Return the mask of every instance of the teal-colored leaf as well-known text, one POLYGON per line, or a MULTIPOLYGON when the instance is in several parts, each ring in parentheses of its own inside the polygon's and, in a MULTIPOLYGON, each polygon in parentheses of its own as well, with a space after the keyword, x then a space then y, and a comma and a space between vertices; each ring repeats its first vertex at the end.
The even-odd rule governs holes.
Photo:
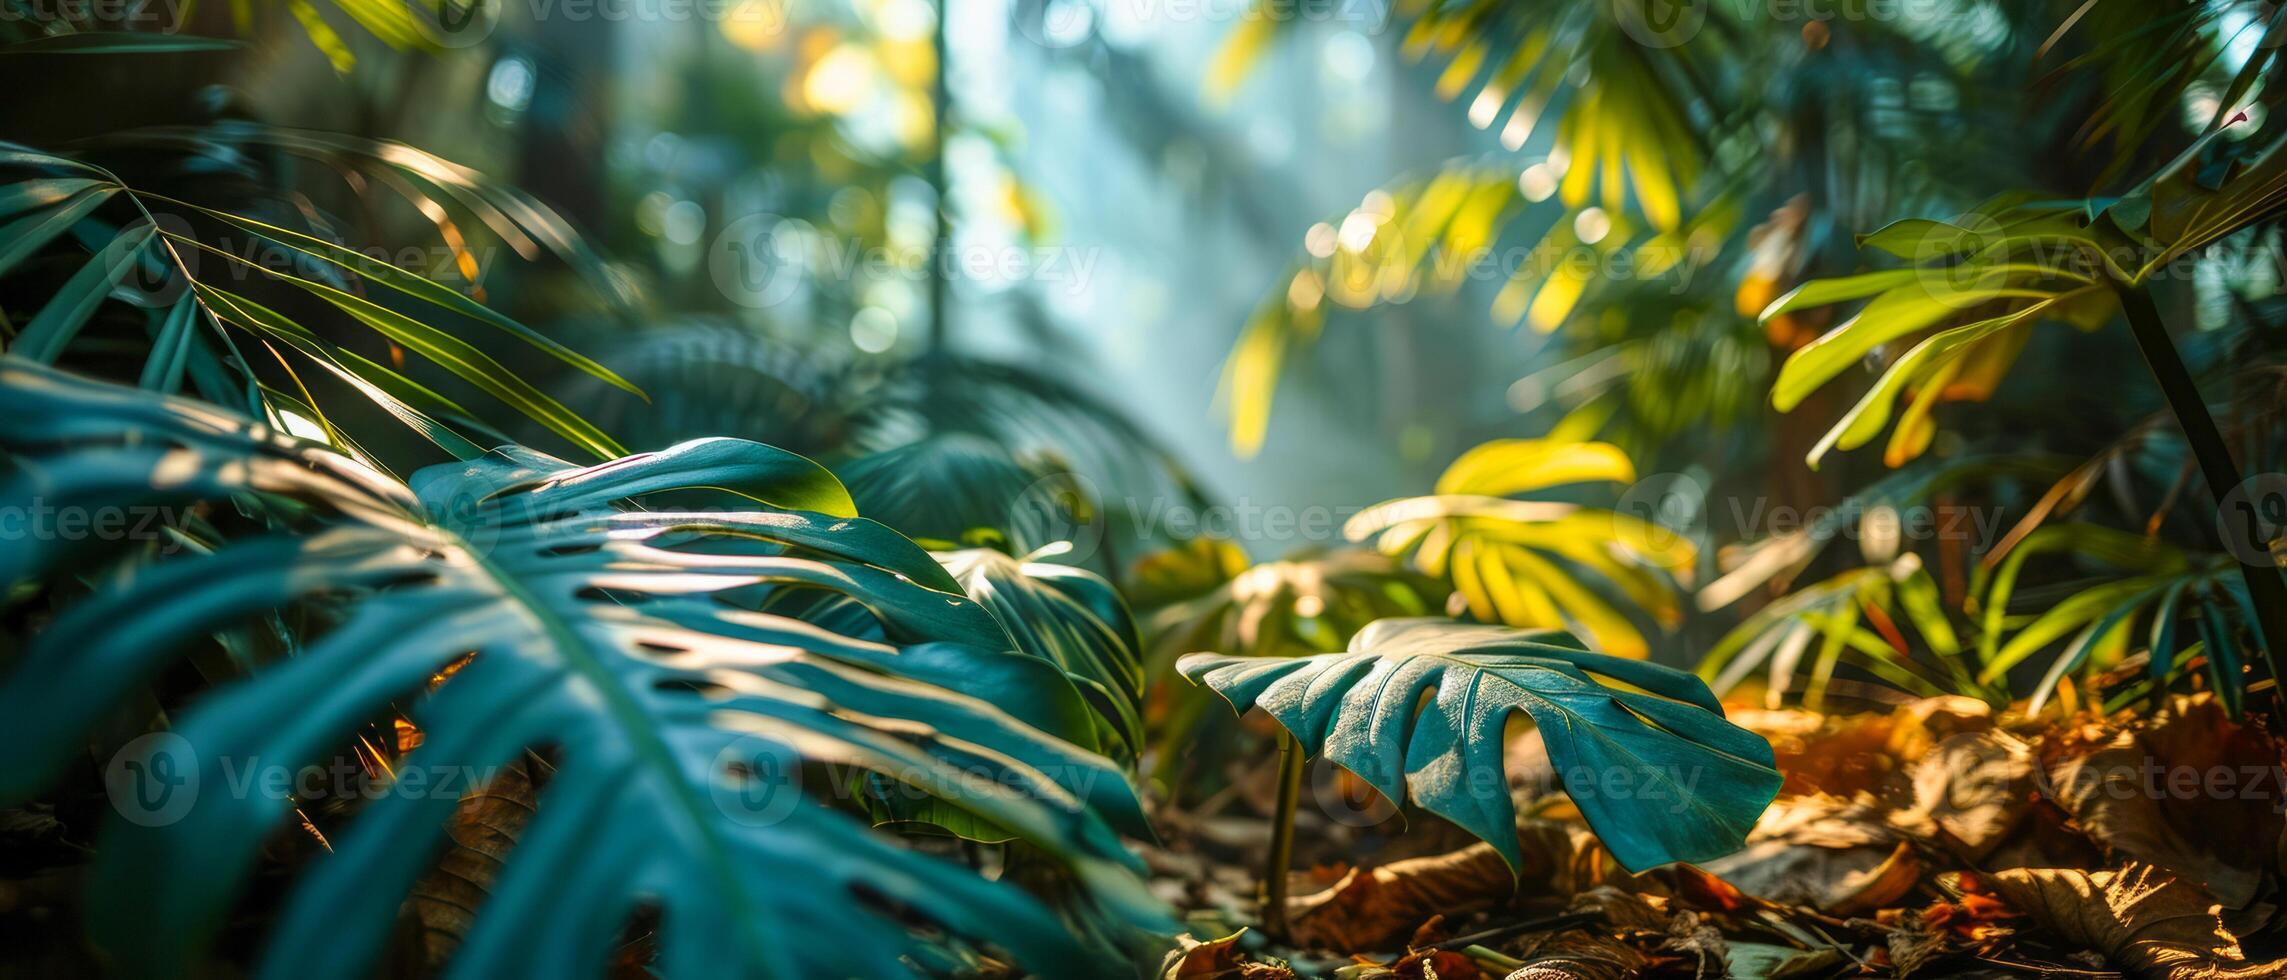
MULTIPOLYGON (((811 470, 739 445, 672 450, 583 469, 514 446, 416 479, 418 492, 339 453, 202 404, 92 382, 13 358, 0 360, 0 450, 18 465, 0 476, 0 507, 42 498, 160 511, 231 502, 279 530, 133 566, 71 600, 12 657, 0 691, 1 799, 25 800, 85 753, 86 734, 199 638, 287 608, 314 610, 293 654, 178 711, 170 733, 131 752, 128 763, 198 781, 164 821, 112 820, 90 876, 91 930, 124 973, 179 975, 205 960, 264 844, 296 800, 245 781, 258 766, 290 774, 327 760, 362 726, 404 705, 425 741, 394 770, 404 789, 368 797, 284 900, 257 975, 291 978, 319 956, 372 963, 392 933, 406 889, 427 869, 463 789, 413 786, 411 777, 478 779, 535 745, 551 748, 555 770, 450 968, 458 976, 543 977, 600 970, 631 911, 655 908, 663 976, 886 974, 942 958, 947 937, 997 946, 1038 973, 1107 956, 1082 936, 1173 928, 1113 828, 1142 825, 1132 785, 1113 763, 1023 722, 997 704, 953 687, 1033 659, 948 645, 882 643, 744 607, 747 590, 843 591, 905 624, 992 620, 966 600, 882 569, 928 559, 911 543, 854 519, 769 509, 678 517, 632 510, 629 499, 690 477, 809 499, 826 492, 811 470), (1065 872, 1080 898, 1058 912, 1026 890, 907 848, 813 798, 804 770, 877 773, 1004 830, 1065 872), (480 489, 480 512, 458 508, 480 489), (796 532, 766 532, 782 516, 796 532)), ((0 581, 37 582, 70 566, 84 543, 41 539, 0 552, 0 581)))
POLYGON ((190 205, 208 216, 234 224, 275 247, 296 253, 423 301, 501 329, 570 366, 641 398, 644 392, 607 367, 450 287, 350 248, 233 213, 190 205))
POLYGON ((1460 624, 1434 619, 1379 620, 1355 636, 1348 652, 1291 659, 1249 658, 1202 653, 1183 657, 1178 670, 1223 695, 1239 712, 1260 706, 1305 746, 1352 771, 1393 800, 1410 799, 1490 843, 1516 868, 1520 861, 1513 808, 1503 773, 1504 731, 1512 715, 1523 712, 1536 724, 1559 778, 1614 857, 1633 871, 1675 861, 1702 861, 1736 851, 1781 784, 1772 749, 1762 738, 1729 723, 1706 685, 1688 672, 1589 652, 1568 634, 1460 624))
POLYGON ((1099 716, 1107 748, 1117 757, 1132 759, 1142 746, 1142 674, 1140 641, 1125 603, 1107 581, 1087 571, 1043 562, 1021 562, 987 549, 974 549, 940 555, 940 560, 966 593, 998 621, 1019 652, 1056 665, 1075 683, 1099 716))
POLYGON ((97 309, 120 278, 134 269, 143 250, 153 241, 154 227, 143 223, 125 230, 92 256, 82 268, 57 289, 40 312, 22 329, 13 348, 14 353, 44 363, 53 363, 97 309))
POLYGON ((62 234, 101 205, 120 189, 117 184, 101 183, 74 193, 59 204, 21 215, 0 226, 0 274, 5 274, 17 264, 62 234))

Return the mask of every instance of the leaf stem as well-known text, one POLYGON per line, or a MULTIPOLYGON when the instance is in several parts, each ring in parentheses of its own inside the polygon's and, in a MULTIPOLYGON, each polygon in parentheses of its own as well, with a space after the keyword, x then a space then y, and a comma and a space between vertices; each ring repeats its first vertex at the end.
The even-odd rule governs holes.
MULTIPOLYGON (((2119 287, 2117 292, 2139 348, 2160 387, 2219 506, 2224 497, 2240 486, 2242 477, 2215 422, 2206 407, 2195 382, 2178 353, 2145 285, 2119 287)), ((2267 666, 2275 681, 2275 696, 2283 699, 2282 709, 2287 709, 2287 581, 2283 581, 2275 565, 2262 566, 2242 560, 2239 564, 2255 610, 2255 624, 2267 666)))
POLYGON ((1279 736, 1280 754, 1278 795, 1273 819, 1272 836, 1264 876, 1261 918, 1265 932, 1275 938, 1284 938, 1288 935, 1287 906, 1289 875, 1292 855, 1295 818, 1304 770, 1305 753, 1296 738, 1282 728, 1279 736))

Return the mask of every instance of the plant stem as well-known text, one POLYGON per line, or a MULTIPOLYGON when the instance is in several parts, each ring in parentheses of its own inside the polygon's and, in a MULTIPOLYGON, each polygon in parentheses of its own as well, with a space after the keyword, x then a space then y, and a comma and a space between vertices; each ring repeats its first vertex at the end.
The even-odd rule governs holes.
POLYGON ((930 93, 932 110, 931 154, 925 166, 925 178, 936 197, 936 219, 933 231, 933 251, 927 262, 930 279, 927 299, 930 315, 927 352, 934 366, 949 350, 952 336, 950 284, 947 264, 952 236, 950 189, 945 155, 949 136, 951 103, 948 83, 950 51, 949 34, 953 0, 939 0, 933 42, 935 64, 930 93))
POLYGON ((1304 751, 1293 735, 1282 729, 1280 735, 1280 760, 1278 793, 1267 865, 1265 869, 1261 918, 1265 932, 1275 938, 1285 938, 1288 932, 1287 911, 1288 882, 1293 846, 1294 824, 1304 770, 1304 751))
MULTIPOLYGON (((2146 286, 2122 287, 2117 292, 2138 346, 2186 436, 2187 442, 2220 508, 2223 498, 2241 485, 2241 474, 2191 375, 2176 350, 2146 286)), ((2287 708, 2287 581, 2283 581, 2275 564, 2259 565, 2242 560, 2239 565, 2256 613, 2255 625, 2275 687, 2274 694, 2287 708)))

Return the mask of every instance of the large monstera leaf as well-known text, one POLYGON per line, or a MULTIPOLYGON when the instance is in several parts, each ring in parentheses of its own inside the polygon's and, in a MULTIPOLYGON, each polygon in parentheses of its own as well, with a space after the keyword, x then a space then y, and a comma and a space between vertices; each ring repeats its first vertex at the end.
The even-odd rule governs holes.
POLYGON ((1143 742, 1141 711, 1144 679, 1138 632, 1127 603, 1107 581, 1086 570, 1040 561, 1022 561, 989 549, 971 549, 938 554, 938 559, 966 594, 1000 622, 1018 651, 1061 669, 1092 709, 1103 745, 1114 757, 1132 760, 1143 742))
MULTIPOLYGON (((1114 829, 1146 834, 1129 780, 1110 762, 1021 720, 1087 717, 1061 672, 998 646, 998 628, 917 545, 850 514, 847 493, 815 463, 759 444, 714 439, 580 469, 522 450, 422 471, 409 487, 334 452, 197 404, 116 388, 13 359, 0 361, 0 504, 42 499, 92 507, 234 505, 280 529, 175 557, 114 568, 29 642, 0 692, 0 800, 21 801, 50 783, 126 696, 201 637, 283 609, 313 623, 288 655, 198 699, 135 765, 207 787, 168 820, 112 820, 89 889, 94 929, 127 973, 182 974, 202 959, 268 834, 299 801, 285 794, 237 791, 250 764, 295 772, 340 750, 359 727, 402 703, 425 737, 396 770, 483 772, 537 747, 552 754, 556 772, 450 967, 455 976, 553 975, 597 968, 639 907, 661 913, 659 968, 668 976, 890 974, 941 961, 947 938, 997 947, 1039 970, 1088 954, 1079 938, 1165 924, 1114 829), (1082 887, 1061 916, 1028 892, 901 846, 816 794, 828 766, 893 778, 1006 831, 1068 867, 1082 887), (746 497, 739 511, 637 511, 629 499, 692 486, 746 497), (835 632, 782 611, 857 607, 873 616, 868 631, 835 632), (947 635, 992 645, 922 641, 947 635)), ((459 793, 379 792, 338 831, 291 892, 262 959, 263 976, 289 977, 314 961, 371 962, 390 934, 401 897, 428 865, 459 793)), ((61 541, 27 540, 0 560, 11 595, 94 557, 61 541)))
POLYGON ((1589 652, 1571 635, 1418 618, 1379 620, 1356 635, 1347 652, 1292 659, 1260 659, 1204 653, 1184 657, 1178 668, 1188 677, 1217 691, 1241 712, 1260 706, 1312 751, 1350 770, 1394 801, 1408 798, 1495 846, 1514 869, 1521 863, 1514 809, 1503 774, 1504 730, 1519 711, 1536 723, 1558 777, 1612 854, 1631 871, 1675 861, 1702 861, 1736 851, 1780 786, 1772 749, 1762 738, 1729 723, 1705 685, 1691 674, 1643 662, 1589 652))

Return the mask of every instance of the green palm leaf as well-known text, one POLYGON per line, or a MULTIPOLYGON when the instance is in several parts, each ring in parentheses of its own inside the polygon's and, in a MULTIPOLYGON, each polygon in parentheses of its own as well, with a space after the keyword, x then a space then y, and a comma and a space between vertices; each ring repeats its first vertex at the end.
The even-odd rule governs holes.
POLYGON ((2037 715, 2056 692, 2062 678, 2077 670, 2089 676, 2115 665, 2130 650, 2137 635, 2145 638, 2148 661, 2144 679, 2156 695, 2164 692, 2179 668, 2191 660, 2192 647, 2178 641, 2177 620, 2193 618, 2211 685, 2228 710, 2237 714, 2249 680, 2241 672, 2243 648, 2260 649, 2260 635, 2252 632, 2255 616, 2248 588, 2231 556, 2191 554, 2157 539, 2089 524, 2048 525, 2029 534, 1999 562, 1980 602, 1984 614, 1980 681, 1997 682, 2044 650, 2059 650, 2030 692, 2027 713, 2037 715), (2030 558, 2068 555, 2086 569, 2102 571, 2096 578, 2078 581, 2068 594, 2043 604, 2038 613, 2011 618, 2010 610, 2021 576, 2030 558), (2235 622, 2245 622, 2251 631, 2244 636, 2235 622), (2147 625, 2140 634, 2133 628, 2139 620, 2147 625))
POLYGON ((1649 653, 1648 643, 1627 617, 1578 577, 1575 568, 1591 572, 1668 627, 1680 622, 1681 606, 1663 573, 1687 575, 1696 550, 1687 538, 1638 517, 1563 503, 1510 500, 1505 496, 1583 482, 1633 483, 1636 471, 1625 453, 1610 444, 1550 439, 1515 439, 1490 441, 1463 454, 1439 477, 1435 495, 1387 501, 1353 515, 1344 528, 1351 540, 1373 540, 1384 554, 1413 553, 1415 564, 1426 574, 1447 579, 1475 619, 1524 627, 1561 628, 1577 623, 1603 650, 1637 659, 1649 653))
MULTIPOLYGON (((0 188, 0 274, 72 231, 89 244, 94 253, 8 346, 12 352, 47 363, 60 363, 121 280, 133 276, 145 289, 187 291, 194 315, 176 320, 168 310, 151 314, 173 326, 167 345, 154 343, 142 376, 160 390, 173 391, 195 360, 209 377, 248 371, 223 327, 297 351, 455 455, 468 455, 468 439, 434 418, 441 412, 466 424, 466 412, 347 348, 275 312, 253 296, 241 273, 322 300, 356 324, 447 371, 600 458, 626 452, 606 433, 455 332, 462 319, 485 325, 606 384, 639 396, 641 391, 609 369, 451 287, 330 241, 226 210, 183 201, 127 183, 111 172, 74 158, 11 144, 0 147, 0 162, 27 173, 0 188), (300 275, 207 243, 186 220, 192 218, 220 224, 259 243, 300 275), (362 295, 378 287, 397 305, 387 305, 362 295), (121 221, 107 219, 102 207, 120 201, 121 221)), ((561 219, 527 199, 446 161, 393 144, 230 123, 207 130, 153 130, 125 138, 169 153, 210 154, 238 144, 267 145, 346 169, 395 170, 385 184, 411 189, 415 180, 430 183, 524 254, 536 256, 539 240, 576 265, 592 258, 561 219)), ((447 215, 444 204, 422 197, 425 213, 447 215)))

